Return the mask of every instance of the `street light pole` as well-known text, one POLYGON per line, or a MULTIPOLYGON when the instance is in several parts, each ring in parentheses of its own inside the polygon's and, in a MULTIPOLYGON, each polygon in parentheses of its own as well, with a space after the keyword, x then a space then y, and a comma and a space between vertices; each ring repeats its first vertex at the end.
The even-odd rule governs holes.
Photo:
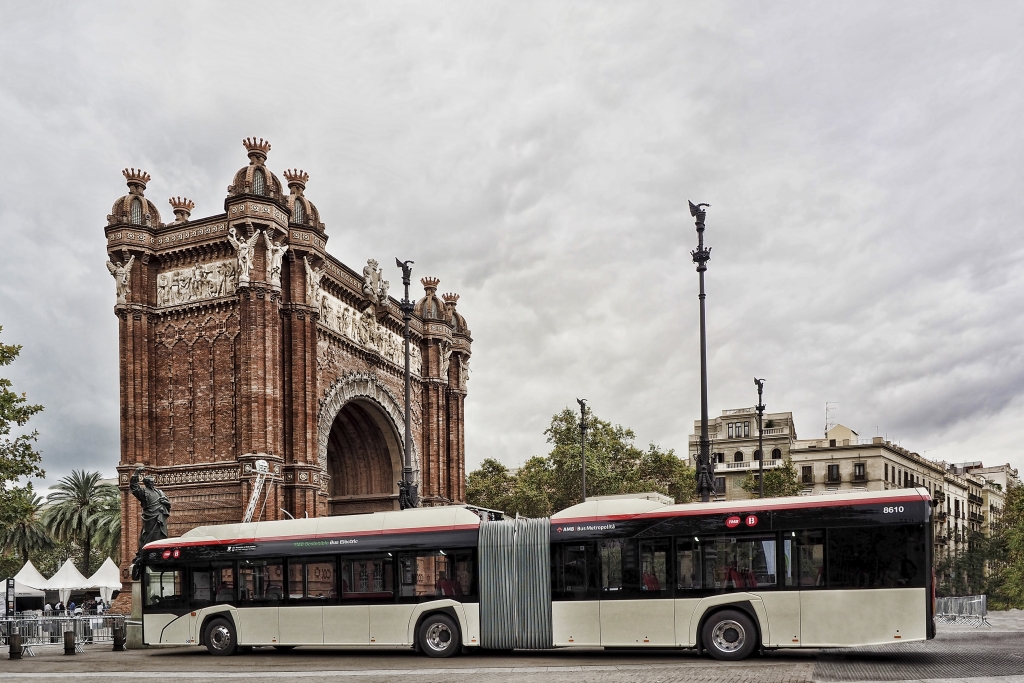
POLYGON ((586 429, 587 431, 586 420, 586 399, 582 399, 576 398, 577 401, 580 406, 581 414, 580 428, 581 436, 581 456, 582 468, 581 485, 582 495, 581 502, 586 502, 586 472, 585 449, 586 429))
POLYGON ((705 307, 705 298, 704 277, 712 248, 704 246, 704 224, 706 213, 703 207, 711 206, 705 203, 695 205, 690 201, 689 206, 691 214, 695 219, 695 224, 698 237, 698 248, 690 253, 696 266, 699 277, 700 329, 701 379, 701 431, 698 450, 697 490, 702 502, 709 502, 711 493, 714 489, 713 472, 714 465, 711 461, 708 424, 707 370, 705 307))
POLYGON ((404 329, 404 358, 405 362, 404 375, 405 423, 404 464, 403 468, 402 479, 399 483, 399 500, 400 508, 404 509, 417 507, 419 502, 418 497, 417 487, 413 480, 412 461, 411 402, 411 368, 410 351, 411 333, 410 328, 411 318, 414 306, 409 297, 409 290, 411 279, 411 266, 414 262, 410 260, 404 262, 396 257, 396 265, 401 269, 404 288, 404 297, 400 304, 400 309, 403 313, 404 329))
POLYGON ((763 404, 762 396, 764 380, 754 377, 754 383, 757 387, 758 393, 758 404, 756 407, 758 418, 758 440, 759 466, 759 498, 764 498, 764 470, 763 429, 762 425, 765 406, 763 404))

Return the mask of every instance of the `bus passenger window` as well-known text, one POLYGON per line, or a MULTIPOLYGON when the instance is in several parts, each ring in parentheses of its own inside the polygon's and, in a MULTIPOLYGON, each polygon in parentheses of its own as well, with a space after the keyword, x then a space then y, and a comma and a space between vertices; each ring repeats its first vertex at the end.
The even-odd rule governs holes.
POLYGON ((404 556, 400 559, 401 575, 401 597, 427 597, 460 596, 465 594, 464 578, 472 571, 472 567, 464 563, 470 558, 459 555, 464 562, 460 573, 459 563, 451 553, 444 551, 437 551, 432 553, 415 556, 404 556))
POLYGON ((925 566, 925 533, 923 525, 901 527, 831 528, 828 534, 828 587, 833 588, 864 588, 925 587, 925 577, 920 568, 925 566))
POLYGON ((621 591, 623 587, 623 543, 622 539, 614 539, 599 542, 599 552, 601 567, 601 587, 602 593, 617 592, 621 591))
POLYGON ((186 599, 182 589, 182 570, 146 566, 144 589, 145 592, 144 599, 146 607, 183 607, 186 599))
POLYGON ((200 607, 215 603, 234 602, 235 598, 234 589, 234 574, 232 565, 216 565, 212 567, 193 567, 192 572, 192 582, 191 603, 192 607, 200 607))
POLYGON ((699 544, 696 539, 692 540, 677 539, 676 570, 677 588, 684 590, 700 589, 702 585, 700 569, 700 557, 699 544))
POLYGON ((754 588, 773 588, 776 584, 776 540, 774 536, 766 537, 720 537, 704 543, 705 575, 705 587, 717 589, 721 591, 744 590, 754 588))
POLYGON ((670 546, 670 539, 659 539, 650 541, 640 541, 641 589, 648 597, 659 597, 662 591, 668 591, 670 587, 668 583, 668 558, 670 546))
POLYGON ((238 603, 251 605, 282 602, 284 595, 284 575, 281 561, 244 560, 239 563, 239 588, 238 603))
POLYGON ((389 557, 345 559, 341 563, 342 571, 341 589, 343 599, 350 600, 390 600, 394 597, 393 578, 393 560, 389 557))
POLYGON ((299 600, 324 601, 337 598, 335 570, 334 563, 330 561, 316 560, 289 560, 288 567, 288 592, 289 600, 299 600))
POLYGON ((824 531, 812 531, 810 532, 800 532, 796 538, 796 543, 798 559, 799 585, 803 587, 825 587, 824 531))
POLYGON ((600 563, 594 543, 575 543, 557 546, 552 545, 553 551, 556 547, 559 551, 553 554, 553 563, 552 568, 558 583, 553 584, 553 593, 561 595, 561 599, 594 599, 598 594, 600 563))

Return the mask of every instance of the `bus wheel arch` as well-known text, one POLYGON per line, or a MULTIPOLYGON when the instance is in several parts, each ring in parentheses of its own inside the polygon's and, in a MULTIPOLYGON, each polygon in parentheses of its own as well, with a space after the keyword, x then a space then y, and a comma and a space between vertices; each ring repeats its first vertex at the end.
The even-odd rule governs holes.
POLYGON ((462 648, 462 626, 456 610, 449 606, 424 611, 418 616, 414 630, 414 651, 433 657, 450 657, 460 652, 462 648), (424 645, 427 640, 437 637, 441 635, 441 641, 452 643, 447 649, 441 649, 424 645))
POLYGON ((210 654, 217 656, 228 656, 242 650, 238 643, 237 627, 229 612, 219 612, 205 618, 201 631, 201 644, 205 645, 210 654))
POLYGON ((704 647, 703 635, 705 627, 708 621, 718 614, 724 611, 737 611, 749 618, 752 623, 754 631, 753 638, 756 649, 760 649, 762 637, 762 625, 754 607, 749 600, 734 602, 711 606, 702 614, 697 628, 696 645, 698 654, 702 654, 708 649, 704 647))

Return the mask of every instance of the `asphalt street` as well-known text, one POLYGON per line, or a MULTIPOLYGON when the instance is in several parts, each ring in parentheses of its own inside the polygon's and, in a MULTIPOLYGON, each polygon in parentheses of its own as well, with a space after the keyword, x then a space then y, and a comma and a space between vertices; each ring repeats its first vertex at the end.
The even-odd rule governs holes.
POLYGON ((479 652, 444 660, 430 659, 408 651, 301 649, 285 652, 261 648, 247 654, 224 658, 211 657, 201 648, 150 649, 115 653, 97 644, 74 656, 64 656, 61 647, 37 648, 35 657, 12 661, 3 653, 0 662, 0 680, 40 682, 78 680, 190 680, 244 679, 253 683, 284 680, 395 683, 399 678, 420 683, 523 681, 529 683, 555 683, 583 681, 623 683, 690 681, 723 683, 813 681, 969 681, 973 683, 1024 683, 1024 619, 1019 613, 990 615, 991 627, 940 626, 937 638, 925 643, 905 643, 873 648, 771 652, 737 663, 718 662, 687 651, 622 651, 588 650, 503 653, 479 652))

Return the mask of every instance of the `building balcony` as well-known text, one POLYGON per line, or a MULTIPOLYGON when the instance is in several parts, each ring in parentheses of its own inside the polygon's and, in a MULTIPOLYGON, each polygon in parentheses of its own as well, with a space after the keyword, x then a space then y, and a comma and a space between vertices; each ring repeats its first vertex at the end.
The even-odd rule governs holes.
POLYGON ((945 535, 936 535, 934 540, 936 545, 941 546, 947 546, 948 540, 945 535))
MULTIPOLYGON (((759 461, 753 459, 752 461, 716 463, 715 468, 716 472, 723 471, 731 472, 755 470, 759 470, 759 461)), ((784 462, 783 459, 764 460, 764 469, 768 470, 782 466, 784 462)))
POLYGON ((973 504, 978 505, 983 505, 984 501, 982 497, 974 494, 968 494, 968 501, 973 504))
POLYGON ((979 523, 983 523, 985 518, 983 514, 973 513, 975 512, 970 512, 968 516, 969 520, 973 522, 979 523))
POLYGON ((933 494, 933 500, 938 501, 945 501, 946 497, 945 493, 942 491, 935 491, 933 494))
POLYGON ((940 511, 936 513, 936 520, 940 522, 944 522, 947 520, 948 514, 944 511, 940 511))

